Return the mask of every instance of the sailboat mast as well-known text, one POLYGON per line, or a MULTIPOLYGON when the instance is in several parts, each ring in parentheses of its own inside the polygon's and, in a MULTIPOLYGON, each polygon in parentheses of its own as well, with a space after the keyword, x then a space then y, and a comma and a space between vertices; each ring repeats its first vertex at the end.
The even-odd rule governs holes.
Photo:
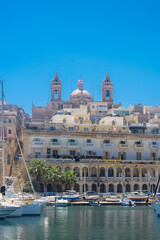
POLYGON ((0 79, 2 91, 2 99, 1 103, 2 101, 1 108, 1 114, 2 118, 1 116, 2 126, 2 135, 3 149, 3 185, 5 185, 5 141, 4 126, 4 100, 3 85, 3 81, 1 80, 0 79))

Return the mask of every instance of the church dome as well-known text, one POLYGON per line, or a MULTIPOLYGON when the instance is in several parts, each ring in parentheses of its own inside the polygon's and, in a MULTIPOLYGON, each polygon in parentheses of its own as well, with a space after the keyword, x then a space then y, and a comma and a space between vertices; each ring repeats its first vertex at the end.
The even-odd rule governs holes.
POLYGON ((78 80, 78 87, 75 91, 74 90, 70 96, 69 101, 77 101, 81 100, 84 101, 88 100, 92 100, 92 99, 89 93, 87 92, 89 91, 84 90, 83 87, 83 82, 80 78, 80 80, 78 80))

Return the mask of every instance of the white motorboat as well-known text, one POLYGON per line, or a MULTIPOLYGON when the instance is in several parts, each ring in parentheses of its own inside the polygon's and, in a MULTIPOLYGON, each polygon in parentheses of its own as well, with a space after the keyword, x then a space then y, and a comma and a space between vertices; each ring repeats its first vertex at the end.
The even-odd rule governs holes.
POLYGON ((99 194, 93 191, 88 191, 84 196, 85 199, 88 200, 98 200, 100 196, 99 195, 99 194))
POLYGON ((55 206, 58 207, 56 206, 65 207, 69 205, 69 201, 68 200, 61 197, 57 197, 55 200, 55 206))
POLYGON ((80 195, 77 195, 77 192, 73 190, 68 190, 62 194, 61 197, 69 200, 76 200, 80 198, 80 195))
POLYGON ((121 202, 121 205, 124 206, 134 206, 134 202, 130 199, 128 197, 124 197, 121 202))

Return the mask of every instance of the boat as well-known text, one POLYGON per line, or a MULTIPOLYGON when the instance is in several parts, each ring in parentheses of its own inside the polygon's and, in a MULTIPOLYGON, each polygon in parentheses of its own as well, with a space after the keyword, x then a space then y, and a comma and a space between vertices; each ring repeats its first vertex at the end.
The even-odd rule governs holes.
POLYGON ((25 216, 36 216, 40 215, 41 211, 41 205, 37 203, 31 203, 33 204, 29 204, 25 206, 24 206, 22 215, 25 216))
POLYGON ((121 205, 124 206, 134 206, 134 202, 130 199, 128 197, 124 197, 121 201, 121 205))
POLYGON ((62 194, 61 197, 69 200, 76 200, 80 198, 80 195, 77 195, 77 192, 73 190, 68 190, 62 194))
POLYGON ((68 199, 66 199, 61 197, 57 197, 55 200, 55 206, 58 207, 58 206, 61 207, 66 207, 70 204, 69 203, 68 199))
POLYGON ((130 200, 135 201, 147 201, 145 200, 149 197, 145 194, 141 194, 138 192, 133 192, 128 194, 127 195, 127 196, 130 200))
POLYGON ((99 194, 93 191, 89 191, 84 195, 84 199, 87 200, 98 200, 100 196, 99 195, 99 194))
POLYGON ((89 201, 89 205, 92 206, 100 206, 101 205, 99 201, 97 202, 93 201, 89 201))

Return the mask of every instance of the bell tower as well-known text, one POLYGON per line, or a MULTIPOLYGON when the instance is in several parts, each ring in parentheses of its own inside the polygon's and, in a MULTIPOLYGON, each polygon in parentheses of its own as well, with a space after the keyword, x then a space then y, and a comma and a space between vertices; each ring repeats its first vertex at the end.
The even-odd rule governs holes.
POLYGON ((54 101, 61 101, 61 97, 62 87, 61 81, 58 76, 57 71, 55 74, 55 77, 52 79, 50 87, 51 87, 51 102, 54 101))
POLYGON ((102 82, 102 87, 101 85, 102 91, 102 102, 108 102, 108 108, 112 108, 113 100, 113 86, 112 81, 109 77, 109 74, 107 73, 104 80, 102 82))

